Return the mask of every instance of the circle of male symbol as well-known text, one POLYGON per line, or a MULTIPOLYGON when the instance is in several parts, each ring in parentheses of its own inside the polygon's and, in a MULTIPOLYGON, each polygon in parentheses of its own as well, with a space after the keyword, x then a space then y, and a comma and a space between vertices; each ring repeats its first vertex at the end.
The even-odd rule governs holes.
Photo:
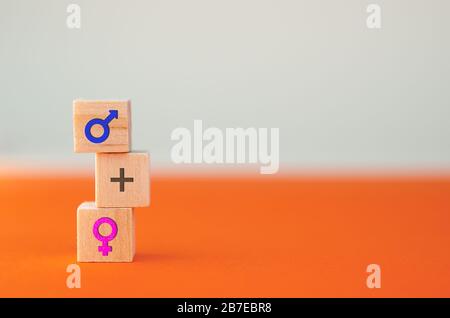
POLYGON ((108 245, 108 242, 112 241, 116 236, 118 232, 117 223, 116 225, 115 221, 110 218, 106 217, 102 217, 96 221, 93 227, 93 233, 96 239, 102 242, 102 246, 98 246, 98 250, 100 253, 101 251, 103 256, 108 256, 108 252, 112 252, 112 247, 108 245), (100 226, 105 223, 109 225, 111 228, 111 233, 107 236, 103 236, 99 231, 100 226))
POLYGON ((93 143, 101 143, 105 141, 109 136, 110 132, 109 123, 114 119, 118 119, 118 110, 109 110, 110 113, 105 119, 95 118, 91 120, 86 124, 85 129, 85 135, 88 140, 93 143), (92 127, 96 125, 98 125, 102 126, 103 130, 103 134, 101 136, 97 137, 93 136, 91 132, 92 127))

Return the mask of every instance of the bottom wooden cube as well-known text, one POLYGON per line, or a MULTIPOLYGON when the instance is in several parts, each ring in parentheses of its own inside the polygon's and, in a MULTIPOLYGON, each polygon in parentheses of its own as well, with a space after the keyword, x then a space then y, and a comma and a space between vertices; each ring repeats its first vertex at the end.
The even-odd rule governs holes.
POLYGON ((78 262, 132 262, 135 254, 135 223, 134 212, 132 208, 97 208, 94 202, 85 202, 78 207, 77 214, 77 258, 78 262))

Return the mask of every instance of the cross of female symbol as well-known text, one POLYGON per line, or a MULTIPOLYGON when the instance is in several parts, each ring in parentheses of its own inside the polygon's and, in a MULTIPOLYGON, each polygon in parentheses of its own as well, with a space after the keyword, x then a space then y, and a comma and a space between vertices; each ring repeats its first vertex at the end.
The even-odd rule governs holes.
POLYGON ((96 239, 102 242, 102 246, 98 246, 98 251, 103 253, 101 254, 104 256, 108 256, 108 252, 112 252, 112 247, 108 245, 108 242, 113 240, 116 236, 118 231, 117 225, 113 219, 106 217, 102 217, 96 221, 93 227, 93 233, 96 239), (103 236, 99 231, 99 227, 106 222, 111 228, 111 233, 107 236, 103 236))

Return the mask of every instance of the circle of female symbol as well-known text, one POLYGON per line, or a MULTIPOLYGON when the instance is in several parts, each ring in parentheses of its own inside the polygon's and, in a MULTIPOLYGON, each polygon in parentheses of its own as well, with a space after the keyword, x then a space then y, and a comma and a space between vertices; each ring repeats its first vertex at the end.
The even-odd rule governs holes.
POLYGON ((96 239, 102 242, 102 246, 98 246, 98 250, 100 253, 101 251, 103 256, 108 256, 108 252, 112 252, 112 247, 108 245, 108 242, 113 240, 116 236, 118 231, 117 225, 113 219, 106 217, 102 217, 96 221, 93 227, 93 233, 96 239), (107 236, 103 236, 99 231, 100 226, 105 223, 109 225, 111 228, 111 233, 107 236))
POLYGON ((93 143, 101 143, 105 141, 109 136, 110 132, 109 123, 114 119, 118 119, 118 111, 116 110, 109 110, 110 114, 104 119, 99 118, 95 118, 91 120, 86 124, 85 129, 85 135, 87 139, 93 143), (91 131, 93 126, 96 126, 94 125, 98 125, 102 126, 103 132, 101 136, 97 137, 93 136, 91 131))

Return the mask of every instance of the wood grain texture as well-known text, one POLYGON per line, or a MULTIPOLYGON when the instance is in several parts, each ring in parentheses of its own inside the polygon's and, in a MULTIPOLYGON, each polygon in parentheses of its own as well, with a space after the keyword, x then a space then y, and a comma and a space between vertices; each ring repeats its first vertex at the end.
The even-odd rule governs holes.
MULTIPOLYGON (((73 103, 73 122, 74 144, 74 151, 78 153, 83 152, 88 152, 92 153, 101 152, 128 152, 131 148, 131 105, 130 101, 103 101, 97 100, 93 101, 83 100, 75 100, 73 103), (118 118, 115 118, 109 122, 110 133, 107 139, 100 143, 94 143, 88 140, 85 134, 85 128, 89 121, 96 118, 103 119, 107 118, 110 114, 110 110, 118 110, 118 118)), ((93 136, 98 137, 102 135, 104 130, 101 125, 93 125, 91 131, 93 136)))
MULTIPOLYGON (((97 208, 94 202, 85 202, 78 207, 77 214, 77 258, 78 262, 132 262, 135 254, 135 223, 134 212, 132 208, 97 208), (117 235, 112 239, 106 243, 112 248, 105 257, 99 249, 104 243, 96 238, 94 234, 94 226, 97 220, 107 217, 114 221, 117 226, 117 235)), ((111 225, 103 223, 99 228, 99 232, 103 237, 107 237, 111 232, 111 225)))
POLYGON ((144 207, 150 205, 150 186, 149 163, 149 157, 148 153, 142 153, 132 152, 130 153, 113 154, 99 153, 96 154, 95 165, 95 187, 96 203, 97 207, 144 207), (123 177, 133 181, 123 182, 123 185, 118 180, 123 172, 123 177))

